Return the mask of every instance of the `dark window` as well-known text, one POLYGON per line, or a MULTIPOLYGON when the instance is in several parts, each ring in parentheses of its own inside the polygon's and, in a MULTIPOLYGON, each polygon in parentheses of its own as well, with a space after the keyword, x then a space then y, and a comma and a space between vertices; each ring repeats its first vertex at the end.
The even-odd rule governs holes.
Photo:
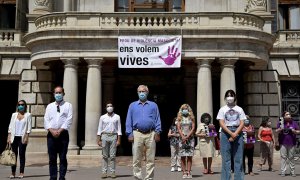
POLYGON ((115 2, 116 6, 115 7, 115 11, 120 12, 182 12, 184 11, 184 7, 185 1, 183 0, 116 0, 115 2))
POLYGON ((0 4, 0 28, 3 29, 14 29, 15 27, 15 19, 16 9, 16 5, 14 4, 0 4))
POLYGON ((285 111, 287 111, 286 110, 290 112, 293 118, 294 119, 298 121, 300 120, 300 85, 299 81, 283 81, 281 82, 282 100, 282 110, 285 111))

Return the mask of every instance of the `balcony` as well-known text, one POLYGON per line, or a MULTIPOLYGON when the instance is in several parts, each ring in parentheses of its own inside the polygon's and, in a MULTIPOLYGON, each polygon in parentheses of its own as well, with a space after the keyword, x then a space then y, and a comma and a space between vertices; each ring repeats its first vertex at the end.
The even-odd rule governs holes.
POLYGON ((279 31, 278 34, 278 43, 292 43, 292 44, 296 43, 300 43, 300 30, 289 30, 287 31, 279 31))
POLYGON ((223 28, 241 28, 257 30, 262 30, 264 24, 264 20, 258 16, 242 13, 224 13, 221 12, 217 13, 147 13, 73 13, 56 13, 39 17, 35 22, 37 30, 58 29, 78 28, 91 29, 96 29, 94 28, 103 29, 134 30, 139 27, 139 30, 151 29, 155 30, 162 29, 201 29, 214 27, 223 28))
POLYGON ((254 64, 266 64, 269 58, 269 52, 272 47, 274 40, 274 36, 264 31, 264 20, 258 16, 244 13, 220 12, 192 13, 98 13, 76 12, 68 12, 66 13, 54 13, 40 16, 34 21, 36 29, 24 36, 24 41, 32 53, 31 58, 33 64, 38 63, 44 63, 49 61, 75 57, 94 58, 99 57, 114 60, 118 58, 118 36, 171 35, 178 35, 182 36, 182 59, 209 58, 233 58, 252 62, 254 64))
POLYGON ((299 57, 300 47, 300 30, 287 30, 283 31, 278 31, 276 38, 277 36, 277 38, 274 44, 274 46, 271 52, 271 55, 274 57, 282 57, 283 55, 291 57, 295 57, 297 58, 299 57))
POLYGON ((0 30, 0 47, 15 46, 21 46, 21 39, 22 37, 21 32, 14 30, 0 30))

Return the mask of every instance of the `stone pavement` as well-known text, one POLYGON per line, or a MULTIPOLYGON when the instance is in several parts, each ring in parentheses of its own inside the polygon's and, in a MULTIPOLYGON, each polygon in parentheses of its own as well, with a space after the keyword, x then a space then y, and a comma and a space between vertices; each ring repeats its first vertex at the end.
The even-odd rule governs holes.
MULTIPOLYGON (((66 178, 69 180, 93 180, 100 179, 100 174, 101 170, 100 163, 100 156, 83 156, 69 156, 69 165, 68 172, 66 178)), ((25 175, 24 179, 33 180, 49 180, 48 171, 47 156, 43 155, 27 155, 27 161, 25 171, 25 175)), ((300 175, 300 161, 297 161, 296 165, 296 169, 297 177, 286 176, 282 178, 279 174, 279 159, 277 155, 274 160, 274 167, 275 172, 263 171, 258 173, 257 171, 258 157, 255 157, 254 162, 255 162, 254 169, 255 176, 246 175, 244 180, 272 180, 276 179, 291 180, 299 179, 300 175)), ((182 173, 178 172, 170 172, 169 161, 169 157, 157 157, 156 160, 155 179, 164 180, 178 180, 182 179, 182 173)), ((213 175, 203 175, 201 171, 203 170, 202 164, 202 160, 196 156, 193 161, 193 167, 192 169, 193 179, 202 179, 213 180, 220 179, 221 157, 214 158, 213 165, 213 171, 216 173, 213 175)), ((132 171, 132 157, 117 157, 117 179, 124 180, 133 180, 132 171)), ((10 171, 10 167, 7 167, 0 165, 0 180, 9 179, 10 171)), ((267 166, 264 167, 267 169, 267 166)))

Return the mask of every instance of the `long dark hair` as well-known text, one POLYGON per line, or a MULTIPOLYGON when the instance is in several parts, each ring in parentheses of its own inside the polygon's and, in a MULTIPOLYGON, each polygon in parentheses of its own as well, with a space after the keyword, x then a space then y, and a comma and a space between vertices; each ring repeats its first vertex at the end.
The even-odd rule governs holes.
POLYGON ((25 100, 20 100, 17 102, 16 109, 17 113, 18 111, 18 106, 20 102, 23 102, 24 104, 24 112, 27 112, 27 104, 25 100))
POLYGON ((269 120, 269 117, 264 117, 261 122, 260 126, 265 127, 266 127, 269 120))

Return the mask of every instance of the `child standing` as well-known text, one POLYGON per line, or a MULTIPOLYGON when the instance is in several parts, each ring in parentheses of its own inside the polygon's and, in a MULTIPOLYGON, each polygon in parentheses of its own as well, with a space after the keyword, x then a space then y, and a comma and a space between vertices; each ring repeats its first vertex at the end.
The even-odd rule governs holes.
POLYGON ((177 170, 179 173, 181 170, 181 159, 179 155, 178 156, 179 150, 179 140, 180 134, 178 133, 177 126, 177 121, 176 116, 173 120, 172 124, 169 129, 168 136, 170 142, 171 156, 171 172, 173 172, 177 170))
POLYGON ((201 121, 197 128, 196 135, 197 136, 199 137, 200 156, 203 158, 203 162, 204 166, 203 174, 213 174, 213 173, 212 169, 211 171, 212 159, 215 155, 215 138, 217 135, 216 129, 215 128, 213 124, 211 124, 211 120, 212 118, 210 114, 206 113, 203 113, 201 117, 201 121))

